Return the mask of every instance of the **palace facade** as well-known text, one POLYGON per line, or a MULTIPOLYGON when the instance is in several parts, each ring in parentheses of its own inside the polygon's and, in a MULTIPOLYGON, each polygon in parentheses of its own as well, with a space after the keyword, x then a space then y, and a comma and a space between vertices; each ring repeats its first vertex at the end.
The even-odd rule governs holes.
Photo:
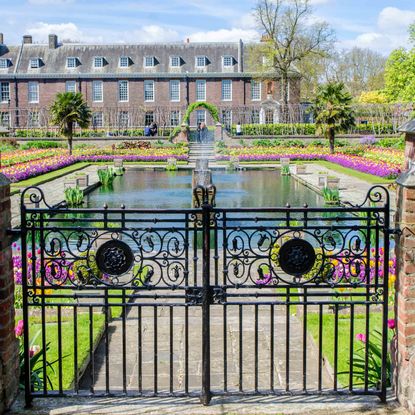
MULTIPOLYGON (((82 92, 92 110, 94 128, 104 128, 110 126, 136 127, 146 125, 154 120, 160 124, 174 126, 179 124, 189 102, 205 101, 218 106, 222 122, 226 125, 234 123, 264 123, 279 122, 279 106, 281 99, 281 78, 276 74, 266 81, 260 81, 254 73, 247 70, 252 45, 246 45, 241 41, 233 43, 193 43, 188 40, 184 43, 91 45, 67 43, 60 43, 56 35, 49 35, 48 44, 33 43, 31 36, 25 35, 20 46, 9 46, 0 33, 0 124, 11 129, 41 127, 47 124, 49 115, 48 109, 59 91, 82 92)), ((300 74, 292 72, 289 82, 289 103, 295 105, 300 103, 300 74)), ((195 111, 191 120, 192 126, 200 121, 213 122, 205 110, 195 111)))

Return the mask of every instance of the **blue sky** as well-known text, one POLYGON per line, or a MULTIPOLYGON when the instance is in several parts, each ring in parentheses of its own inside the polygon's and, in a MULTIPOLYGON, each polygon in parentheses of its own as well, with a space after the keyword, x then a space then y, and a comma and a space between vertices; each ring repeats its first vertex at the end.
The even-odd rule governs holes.
MULTIPOLYGON (((35 42, 45 42, 49 33, 57 33, 60 38, 89 43, 154 42, 181 41, 189 37, 191 41, 233 41, 241 38, 247 41, 254 40, 259 36, 251 15, 256 0, 85 0, 0 0, 0 32, 4 32, 6 44, 18 44, 23 34, 32 34, 35 42)), ((410 23, 415 21, 415 0, 312 0, 315 18, 327 20, 336 31, 339 47, 348 48, 355 46, 371 47, 385 54, 399 46, 407 46, 407 30, 410 23)))

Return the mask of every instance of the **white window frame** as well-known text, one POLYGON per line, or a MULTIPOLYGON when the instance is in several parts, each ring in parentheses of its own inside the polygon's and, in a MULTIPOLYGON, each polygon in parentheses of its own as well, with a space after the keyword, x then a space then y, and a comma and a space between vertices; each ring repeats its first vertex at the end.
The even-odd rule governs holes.
POLYGON ((222 57, 222 64, 223 68, 232 68, 234 65, 234 61, 233 56, 229 55, 226 55, 222 57), (229 64, 226 64, 226 62, 229 58, 229 64))
POLYGON ((206 101, 207 91, 207 86, 206 80, 196 80, 196 101, 202 101, 200 102, 206 101), (200 98, 199 95, 199 86, 202 86, 203 84, 203 98, 200 98))
POLYGON ((28 115, 28 126, 31 128, 39 128, 40 126, 40 115, 38 111, 30 111, 28 115))
POLYGON ((181 94, 180 95, 181 84, 180 80, 170 80, 169 85, 169 97, 171 102, 180 102, 180 98, 181 94), (177 87, 177 90, 173 90, 173 86, 177 87), (177 94, 175 98, 172 93, 177 94))
POLYGON ((196 123, 198 124, 200 122, 205 122, 206 124, 206 110, 196 110, 196 123), (199 114, 202 114, 203 112, 203 120, 199 120, 199 114))
POLYGON ((171 56, 170 59, 170 67, 175 68, 179 68, 180 66, 180 56, 171 56), (172 64, 177 60, 177 65, 172 64))
POLYGON ((101 80, 94 80, 92 83, 92 101, 95 102, 103 102, 104 97, 103 96, 103 81, 101 80), (101 99, 96 99, 97 96, 96 91, 97 93, 96 88, 99 84, 100 86, 100 91, 101 99))
POLYGON ((10 60, 6 58, 1 58, 0 61, 0 69, 8 69, 8 68, 10 65, 10 60))
POLYGON ((221 85, 221 97, 222 101, 232 101, 232 80, 226 79, 227 80, 222 80, 221 85), (225 85, 229 85, 229 88, 225 90, 225 85), (225 91, 227 96, 225 98, 225 91))
POLYGON ((77 88, 76 85, 76 81, 72 80, 70 80, 65 82, 65 92, 69 92, 76 93, 77 88), (73 89, 72 87, 73 85, 73 89))
POLYGON ((0 102, 3 103, 9 103, 10 101, 10 82, 0 82, 0 102))
POLYGON ((176 126, 180 125, 181 115, 180 111, 178 110, 174 110, 170 111, 170 126, 176 126), (173 124, 172 119, 173 119, 172 114, 173 116, 173 113, 177 115, 177 124, 173 124))
POLYGON ((103 68, 104 66, 104 57, 99 56, 95 56, 97 57, 94 57, 94 68, 103 68))
POLYGON ((150 110, 148 111, 146 111, 144 117, 144 122, 146 126, 150 125, 155 120, 155 116, 154 111, 150 110), (151 121, 147 118, 151 118, 149 117, 151 116, 152 121, 150 122, 151 121))
POLYGON ((254 101, 261 101, 262 97, 262 83, 261 81, 251 80, 251 100, 254 101), (254 91, 259 92, 259 95, 256 95, 255 97, 254 91), (253 89, 255 88, 258 88, 258 90, 253 89))
POLYGON ((104 126, 104 116, 102 111, 97 111, 92 113, 92 124, 93 128, 103 128, 104 126), (99 125, 96 124, 97 117, 100 121, 99 125))
POLYGON ((30 81, 32 82, 28 82, 28 103, 39 103, 39 82, 35 81, 30 81))
POLYGON ((32 69, 36 69, 40 68, 41 62, 40 58, 30 58, 29 63, 29 68, 32 69))
POLYGON ((195 67, 198 68, 205 68, 207 65, 207 57, 205 56, 196 56, 195 59, 195 67), (203 59, 203 63, 201 66, 199 63, 199 59, 203 59))
POLYGON ((155 57, 153 56, 145 56, 144 59, 144 67, 149 68, 151 68, 155 66, 155 57), (148 61, 149 60, 151 61, 148 61))
POLYGON ((73 69, 77 67, 78 65, 78 58, 76 57, 67 57, 66 60, 66 68, 69 69, 73 69), (71 61, 71 65, 70 63, 71 61))
POLYGON ((155 102, 155 84, 154 80, 145 80, 144 83, 144 101, 147 102, 155 102), (147 98, 146 95, 147 92, 151 92, 152 94, 152 98, 150 99, 147 98), (147 91, 147 87, 147 86, 151 85, 151 91, 147 91))
POLYGON ((121 68, 125 68, 129 67, 130 63, 130 58, 127 56, 121 56, 119 59, 119 67, 121 68), (124 65, 122 65, 123 60, 127 63, 124 65))
POLYGON ((130 124, 130 115, 128 111, 119 111, 118 114, 118 127, 121 128, 129 128, 130 124), (126 123, 123 122, 127 121, 126 122, 126 123), (126 120, 125 118, 126 116, 126 120))
POLYGON ((232 125, 233 114, 231 109, 224 109, 226 110, 222 110, 222 122, 225 126, 226 128, 230 128, 232 125), (226 123, 226 118, 229 118, 228 123, 226 123))
POLYGON ((129 100, 129 84, 128 80, 120 80, 118 83, 118 98, 119 102, 128 102, 129 100), (124 87, 122 86, 125 86, 125 90, 123 90, 124 87))
POLYGON ((1 111, 0 114, 0 126, 7 128, 10 128, 11 124, 10 112, 6 111, 1 111))

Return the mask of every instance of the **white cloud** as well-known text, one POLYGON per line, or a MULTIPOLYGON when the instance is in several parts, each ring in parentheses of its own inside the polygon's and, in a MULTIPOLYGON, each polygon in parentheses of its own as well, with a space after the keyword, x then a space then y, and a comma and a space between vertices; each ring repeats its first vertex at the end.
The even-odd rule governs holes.
POLYGON ((404 10, 394 7, 385 7, 379 14, 376 26, 374 29, 365 31, 352 40, 347 40, 339 43, 343 47, 350 48, 355 46, 373 49, 385 54, 389 53, 394 49, 404 46, 405 47, 409 46, 408 39, 408 26, 415 21, 415 11, 411 10, 404 10))
POLYGON ((62 5, 69 4, 74 2, 74 0, 28 0, 28 3, 34 5, 62 5))
POLYGON ((134 30, 131 34, 127 34, 123 37, 127 40, 135 42, 169 42, 174 41, 182 39, 181 38, 178 32, 170 28, 156 25, 147 25, 149 26, 144 26, 138 30, 134 30))
POLYGON ((93 42, 100 43, 104 41, 102 35, 87 35, 82 31, 73 23, 50 24, 42 22, 38 22, 33 26, 26 29, 26 33, 31 35, 38 41, 45 41, 48 35, 52 33, 58 35, 60 40, 70 40, 76 42, 93 42))
POLYGON ((260 36, 256 30, 250 29, 233 28, 231 29, 221 29, 213 31, 197 32, 192 34, 188 36, 192 42, 234 42, 240 39, 244 40, 245 42, 258 40, 260 36))

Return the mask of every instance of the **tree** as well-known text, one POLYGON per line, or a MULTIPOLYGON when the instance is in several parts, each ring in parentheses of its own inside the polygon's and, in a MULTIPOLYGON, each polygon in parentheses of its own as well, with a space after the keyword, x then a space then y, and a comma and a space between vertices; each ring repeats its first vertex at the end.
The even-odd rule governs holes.
POLYGON ((351 104, 353 99, 350 93, 346 91, 344 83, 331 82, 319 88, 313 108, 313 110, 317 131, 325 136, 329 140, 330 152, 334 154, 335 136, 336 132, 345 131, 355 125, 355 118, 351 104))
POLYGON ((81 93, 64 92, 66 93, 58 93, 51 107, 52 122, 59 127, 60 132, 68 139, 68 144, 69 154, 72 155, 73 128, 75 123, 79 125, 82 128, 87 128, 89 125, 91 117, 91 112, 81 93))
POLYGON ((334 39, 334 33, 326 22, 312 22, 312 8, 309 0, 259 0, 254 11, 254 16, 260 30, 264 32, 263 41, 258 49, 264 58, 262 68, 265 79, 270 72, 276 72, 281 76, 282 86, 282 103, 287 109, 289 93, 289 77, 291 72, 298 72, 295 65, 308 57, 317 56, 323 57, 333 45, 334 39))
POLYGON ((362 92, 358 99, 358 102, 364 104, 387 104, 388 102, 388 98, 384 92, 379 90, 376 90, 372 91, 362 92))

